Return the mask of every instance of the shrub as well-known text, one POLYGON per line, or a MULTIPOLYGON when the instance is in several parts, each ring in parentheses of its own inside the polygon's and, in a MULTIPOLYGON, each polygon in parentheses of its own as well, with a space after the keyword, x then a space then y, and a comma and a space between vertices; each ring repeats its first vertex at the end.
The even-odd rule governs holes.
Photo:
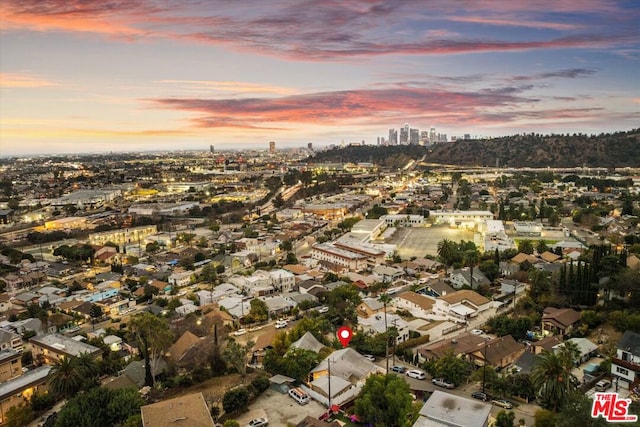
POLYGON ((51 408, 56 404, 56 399, 53 395, 46 393, 48 394, 35 393, 31 398, 31 407, 34 412, 40 412, 51 408))
POLYGON ((258 376, 252 380, 251 384, 256 391, 257 396, 258 395, 262 393, 268 389, 270 384, 269 379, 265 376, 258 376))
POLYGON ((249 392, 246 387, 240 387, 230 390, 224 394, 223 399, 223 408, 226 413, 231 413, 242 410, 247 407, 249 400, 249 392))

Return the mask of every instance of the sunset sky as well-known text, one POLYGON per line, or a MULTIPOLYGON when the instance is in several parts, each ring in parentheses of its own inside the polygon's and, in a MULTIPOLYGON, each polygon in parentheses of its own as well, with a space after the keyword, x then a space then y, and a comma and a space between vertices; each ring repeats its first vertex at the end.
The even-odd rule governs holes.
POLYGON ((601 0, 463 0, 421 1, 399 0, 322 1, 90 0, 1 0, 0 5, 0 155, 178 149, 264 148, 273 140, 279 147, 334 144, 364 140, 370 144, 405 124, 425 130, 431 127, 450 136, 495 136, 526 132, 549 133, 597 133, 638 128, 640 119, 640 1, 601 0))

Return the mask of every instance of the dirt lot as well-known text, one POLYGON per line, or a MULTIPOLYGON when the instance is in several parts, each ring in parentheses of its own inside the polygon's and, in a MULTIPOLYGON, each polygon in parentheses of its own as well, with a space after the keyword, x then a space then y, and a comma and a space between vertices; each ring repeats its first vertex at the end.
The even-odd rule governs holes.
POLYGON ((250 405, 248 412, 236 418, 242 427, 263 410, 266 412, 269 425, 278 426, 296 425, 298 423, 308 415, 317 418, 327 409, 314 400, 305 405, 300 405, 286 394, 282 394, 273 390, 269 389, 258 398, 254 403, 250 405))
POLYGON ((174 393, 169 392, 162 398, 164 400, 194 393, 202 392, 206 402, 210 404, 217 402, 222 410, 222 399, 225 392, 235 387, 244 383, 246 385, 250 384, 253 378, 261 374, 255 372, 246 374, 243 382, 238 374, 228 374, 224 376, 210 379, 204 382, 178 391, 174 393))

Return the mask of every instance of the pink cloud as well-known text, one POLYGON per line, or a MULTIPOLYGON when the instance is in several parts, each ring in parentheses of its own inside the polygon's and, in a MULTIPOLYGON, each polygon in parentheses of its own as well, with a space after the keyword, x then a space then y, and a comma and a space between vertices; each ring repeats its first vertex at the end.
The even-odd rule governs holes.
POLYGON ((439 55, 480 52, 564 48, 590 48, 608 46, 623 46, 637 42, 637 14, 620 8, 615 2, 605 0, 521 2, 487 1, 433 1, 426 7, 420 1, 356 0, 340 2, 318 2, 310 0, 271 2, 247 2, 246 7, 240 7, 234 2, 219 2, 213 7, 197 0, 161 3, 139 0, 126 1, 112 0, 4 0, 0 5, 0 24, 3 30, 25 30, 93 33, 135 41, 140 38, 169 38, 222 45, 228 48, 299 60, 347 60, 352 57, 399 54, 414 55, 439 55), (516 41, 481 38, 474 33, 446 30, 429 25, 436 20, 449 20, 474 24, 506 25, 556 30, 554 37, 525 35, 516 41), (583 26, 579 18, 596 14, 616 22, 615 26, 583 26), (559 22, 559 18, 552 19, 554 13, 577 15, 573 22, 559 22), (583 29, 585 33, 575 34, 576 29, 583 29))
POLYGON ((57 86, 55 82, 29 74, 21 73, 0 73, 0 88, 37 88, 57 86))

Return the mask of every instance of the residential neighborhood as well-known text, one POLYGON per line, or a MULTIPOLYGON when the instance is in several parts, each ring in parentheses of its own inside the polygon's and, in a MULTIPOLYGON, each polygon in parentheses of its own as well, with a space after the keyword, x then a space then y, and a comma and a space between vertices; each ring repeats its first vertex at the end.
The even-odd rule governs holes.
POLYGON ((178 420, 189 426, 252 425, 332 426, 371 423, 371 400, 377 389, 397 389, 398 400, 390 404, 414 425, 493 425, 513 412, 516 425, 541 425, 545 417, 558 420, 587 415, 574 413, 557 403, 566 400, 587 407, 596 392, 609 390, 630 401, 637 414, 640 391, 640 239, 638 228, 640 177, 606 170, 607 175, 576 170, 478 170, 418 169, 386 171, 375 165, 308 163, 309 151, 256 152, 228 153, 221 163, 205 155, 138 155, 72 159, 25 159, 0 166, 9 198, 0 233, 0 426, 72 426, 87 405, 127 400, 126 419, 104 413, 112 425, 168 427, 178 420), (555 369, 567 378, 566 386, 556 390, 545 373, 555 369), (344 348, 335 332, 347 325, 354 333, 344 348))

